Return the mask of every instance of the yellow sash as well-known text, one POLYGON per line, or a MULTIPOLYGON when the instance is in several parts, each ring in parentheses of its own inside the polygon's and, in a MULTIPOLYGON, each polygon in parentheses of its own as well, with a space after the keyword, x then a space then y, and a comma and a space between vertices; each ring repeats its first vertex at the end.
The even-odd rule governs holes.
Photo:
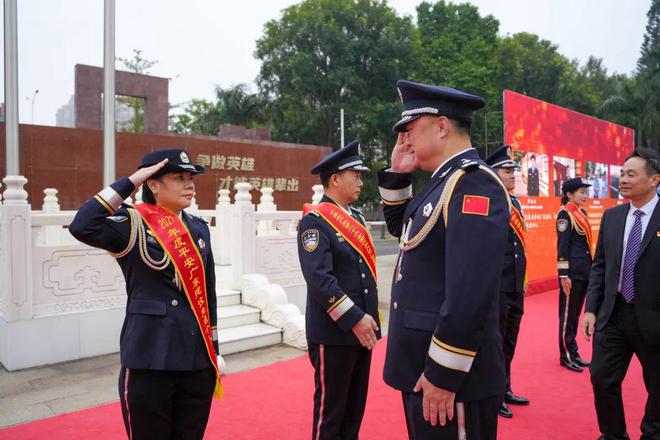
POLYGON ((201 330, 209 358, 216 372, 216 382, 214 392, 214 397, 222 397, 222 386, 220 378, 220 373, 212 340, 212 331, 207 300, 205 267, 201 256, 194 242, 188 229, 178 216, 158 206, 146 203, 134 205, 172 262, 181 281, 187 298, 201 330))
POLYGON ((578 206, 573 203, 569 202, 565 206, 566 211, 568 212, 572 219, 578 233, 582 235, 585 235, 590 253, 593 253, 592 240, 592 234, 590 224, 588 218, 582 211, 578 206))
POLYGON ((303 216, 312 211, 316 212, 347 241, 347 243, 357 251, 366 262, 372 274, 373 278, 377 281, 376 266, 376 254, 372 239, 367 229, 357 220, 336 205, 325 202, 317 205, 305 204, 303 207, 303 216))

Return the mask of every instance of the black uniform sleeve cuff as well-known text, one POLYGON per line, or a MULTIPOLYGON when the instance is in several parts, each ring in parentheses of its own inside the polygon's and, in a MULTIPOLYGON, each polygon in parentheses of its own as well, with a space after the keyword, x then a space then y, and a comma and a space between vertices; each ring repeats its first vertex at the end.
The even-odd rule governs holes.
POLYGON ((128 177, 123 177, 95 195, 96 200, 107 209, 109 213, 114 213, 128 196, 132 193, 135 188, 135 186, 128 177))
POLYGON ((403 202, 411 198, 412 196, 412 192, 411 175, 406 173, 399 173, 390 171, 386 169, 378 171, 379 191, 382 199, 385 204, 395 204, 403 202))

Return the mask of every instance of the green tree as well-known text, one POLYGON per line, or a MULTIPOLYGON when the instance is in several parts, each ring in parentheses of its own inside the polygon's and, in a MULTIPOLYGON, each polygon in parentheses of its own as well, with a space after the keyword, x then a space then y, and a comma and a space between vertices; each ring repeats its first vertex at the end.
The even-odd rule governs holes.
MULTIPOLYGON (((417 8, 417 27, 420 43, 420 55, 415 76, 418 81, 452 87, 482 96, 487 100, 487 106, 476 114, 472 126, 472 136, 474 144, 478 147, 484 147, 484 124, 487 117, 489 126, 499 127, 497 111, 502 109, 498 107, 501 90, 497 87, 498 65, 498 50, 500 42, 498 36, 499 23, 492 15, 482 16, 477 7, 467 3, 455 4, 442 0, 432 4, 424 1, 417 8)), ((488 139, 494 139, 489 134, 488 139)))
POLYGON ((263 96, 249 93, 247 85, 241 84, 224 89, 217 86, 215 90, 216 98, 215 102, 201 99, 194 99, 185 105, 182 113, 170 117, 170 130, 174 132, 212 136, 218 135, 219 127, 223 124, 241 125, 250 128, 267 125, 269 113, 268 108, 269 104, 263 96))
POLYGON ((642 144, 655 148, 660 150, 660 0, 653 0, 647 15, 648 20, 641 50, 641 55, 637 63, 638 72, 637 76, 636 101, 640 106, 637 110, 640 115, 638 138, 642 144))
MULTIPOLYGON (((117 130, 138 133, 144 133, 144 108, 145 102, 144 98, 125 96, 116 96, 116 102, 121 106, 128 107, 132 113, 132 117, 130 120, 117 123, 117 130)), ((128 71, 140 74, 149 74, 149 69, 159 62, 154 60, 149 60, 143 57, 141 50, 133 49, 133 58, 127 58, 117 57, 117 60, 122 63, 123 67, 128 71)))
POLYGON ((307 0, 284 10, 280 19, 266 23, 264 36, 258 40, 255 55, 262 63, 258 83, 261 90, 271 98, 274 135, 277 139, 337 147, 340 139, 339 118, 341 108, 345 108, 347 141, 356 136, 368 143, 375 139, 375 143, 392 141, 394 136, 382 134, 388 131, 400 110, 394 84, 397 79, 407 76, 415 59, 415 47, 413 27, 410 18, 400 18, 384 1, 366 0, 307 0))
MULTIPOLYGON (((345 143, 357 138, 362 141, 362 153, 373 170, 385 161, 389 148, 393 147, 396 138, 390 129, 401 112, 399 97, 394 86, 397 79, 409 77, 417 60, 417 47, 413 23, 409 17, 400 17, 384 1, 368 0, 306 0, 284 10, 281 18, 266 23, 264 34, 257 42, 255 56, 262 62, 258 82, 260 89, 271 101, 270 112, 274 138, 280 140, 340 147, 340 109, 345 109, 345 143)), ((378 200, 374 174, 364 177, 365 184, 362 200, 378 200)))

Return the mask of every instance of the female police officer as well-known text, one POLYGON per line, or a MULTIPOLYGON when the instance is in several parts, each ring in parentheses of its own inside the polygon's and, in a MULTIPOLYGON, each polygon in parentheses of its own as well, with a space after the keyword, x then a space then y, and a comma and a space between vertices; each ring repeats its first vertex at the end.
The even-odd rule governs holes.
POLYGON ((210 411, 212 396, 221 394, 217 361, 216 301, 214 266, 208 225, 201 219, 182 211, 190 205, 194 191, 193 176, 203 172, 203 167, 192 165, 186 151, 178 148, 150 152, 144 156, 138 170, 129 177, 123 177, 82 204, 69 229, 73 236, 88 245, 107 250, 117 261, 124 275, 128 297, 125 317, 120 338, 121 367, 119 381, 119 392, 125 427, 130 439, 202 439, 210 411), (145 203, 129 206, 121 203, 141 184, 145 203))
POLYGON ((560 364, 573 371, 582 372, 582 367, 590 365, 580 357, 575 339, 578 321, 585 300, 592 260, 592 236, 587 214, 583 207, 587 197, 586 188, 592 185, 585 183, 578 177, 567 180, 562 186, 562 207, 557 215, 556 225, 557 231, 558 271, 560 284, 559 305, 559 336, 560 364))

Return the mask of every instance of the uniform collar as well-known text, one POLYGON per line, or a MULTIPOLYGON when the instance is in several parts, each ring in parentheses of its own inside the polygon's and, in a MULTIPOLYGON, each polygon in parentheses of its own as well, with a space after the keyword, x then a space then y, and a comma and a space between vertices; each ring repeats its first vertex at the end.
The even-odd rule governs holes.
POLYGON ((353 216, 353 214, 350 205, 346 207, 344 207, 340 205, 331 198, 325 194, 324 194, 322 199, 321 202, 326 202, 331 203, 337 206, 343 210, 345 212, 351 216, 353 216))
POLYGON ((469 147, 459 152, 447 159, 436 169, 432 175, 432 179, 436 177, 436 175, 440 175, 448 169, 450 168, 454 160, 468 153, 477 152, 473 147, 469 147))

